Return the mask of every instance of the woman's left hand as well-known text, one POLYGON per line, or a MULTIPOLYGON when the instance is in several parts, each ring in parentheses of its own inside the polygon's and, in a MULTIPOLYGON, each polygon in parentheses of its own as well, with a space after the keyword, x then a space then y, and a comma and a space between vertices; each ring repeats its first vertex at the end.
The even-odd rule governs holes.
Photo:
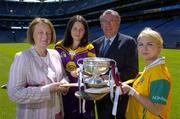
POLYGON ((68 92, 69 91, 69 87, 64 87, 60 85, 67 84, 68 84, 70 83, 65 80, 61 80, 60 82, 59 89, 60 87, 60 91, 58 91, 64 95, 66 95, 68 92))
POLYGON ((75 77, 76 79, 79 75, 79 69, 75 69, 77 70, 74 70, 70 72, 71 76, 75 77))
POLYGON ((69 87, 61 87, 61 85, 59 86, 60 90, 60 94, 61 92, 64 96, 65 95, 68 93, 69 89, 69 87))

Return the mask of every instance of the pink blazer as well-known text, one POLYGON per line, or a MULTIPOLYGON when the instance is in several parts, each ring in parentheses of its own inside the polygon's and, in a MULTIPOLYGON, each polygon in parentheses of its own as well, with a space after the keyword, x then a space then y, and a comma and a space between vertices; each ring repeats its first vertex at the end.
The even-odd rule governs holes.
POLYGON ((54 82, 67 81, 68 79, 65 73, 61 60, 59 53, 56 50, 48 49, 48 54, 49 64, 46 64, 39 56, 36 52, 33 47, 30 48, 22 52, 17 53, 15 56, 13 63, 12 63, 9 75, 8 90, 8 94, 11 100, 17 103, 16 108, 16 118, 19 119, 55 119, 55 114, 59 111, 63 112, 63 107, 62 103, 61 94, 54 93, 50 93, 48 84, 54 82), (48 70, 50 67, 55 74, 53 77, 49 75, 48 70))

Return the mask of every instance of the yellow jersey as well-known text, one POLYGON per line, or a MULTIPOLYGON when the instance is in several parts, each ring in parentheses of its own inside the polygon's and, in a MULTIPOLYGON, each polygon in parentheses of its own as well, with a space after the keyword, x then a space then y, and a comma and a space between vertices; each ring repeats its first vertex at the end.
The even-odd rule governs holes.
POLYGON ((164 107, 162 113, 158 116, 153 114, 143 107, 134 97, 131 96, 130 95, 126 113, 126 118, 129 119, 168 119, 169 114, 170 110, 171 101, 172 89, 172 84, 171 80, 170 75, 166 66, 165 63, 160 63, 144 70, 140 77, 139 77, 135 80, 133 84, 133 88, 142 95, 148 98, 154 103, 156 103, 164 105, 164 107))

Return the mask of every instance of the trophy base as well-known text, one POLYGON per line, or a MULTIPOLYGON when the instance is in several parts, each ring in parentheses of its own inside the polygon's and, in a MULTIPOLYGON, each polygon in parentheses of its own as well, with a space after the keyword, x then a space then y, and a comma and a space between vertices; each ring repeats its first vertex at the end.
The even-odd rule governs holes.
POLYGON ((76 91, 75 94, 76 97, 79 98, 87 100, 100 100, 101 99, 109 93, 98 93, 100 94, 96 93, 98 94, 93 93, 89 93, 82 91, 76 91))
POLYGON ((84 82, 88 87, 93 88, 98 88, 107 87, 107 82, 106 82, 102 79, 100 79, 88 78, 84 80, 84 82))

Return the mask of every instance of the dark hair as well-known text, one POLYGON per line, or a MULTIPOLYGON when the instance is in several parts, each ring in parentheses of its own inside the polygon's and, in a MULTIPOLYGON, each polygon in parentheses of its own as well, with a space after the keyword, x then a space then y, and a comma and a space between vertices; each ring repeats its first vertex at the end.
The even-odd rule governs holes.
POLYGON ((83 24, 85 29, 85 32, 83 36, 79 45, 80 46, 86 46, 88 43, 88 25, 84 17, 80 15, 76 15, 72 17, 71 18, 68 23, 66 28, 63 44, 63 46, 68 47, 70 47, 73 43, 73 39, 71 35, 71 30, 75 22, 79 22, 83 24))
POLYGON ((41 18, 37 17, 39 18, 34 18, 33 20, 29 25, 29 27, 27 31, 27 40, 32 44, 34 44, 35 43, 33 37, 34 29, 36 25, 36 24, 40 23, 44 23, 48 25, 49 25, 49 26, 51 30, 52 34, 51 43, 50 41, 51 44, 55 42, 56 38, 56 35, 55 30, 52 23, 51 22, 51 21, 45 18, 41 18))

